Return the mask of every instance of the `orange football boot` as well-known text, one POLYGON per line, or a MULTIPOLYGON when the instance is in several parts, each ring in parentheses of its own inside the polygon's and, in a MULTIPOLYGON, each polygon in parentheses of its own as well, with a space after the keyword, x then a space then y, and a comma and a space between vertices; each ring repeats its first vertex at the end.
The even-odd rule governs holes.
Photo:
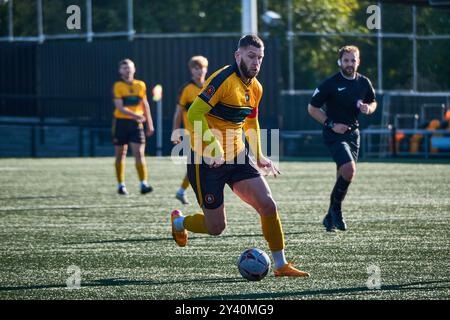
POLYGON ((178 231, 175 229, 174 220, 179 217, 183 216, 181 211, 177 210, 173 210, 171 214, 171 222, 172 234, 173 238, 177 244, 178 246, 182 247, 186 246, 188 239, 188 234, 187 232, 184 228, 183 231, 178 231))
POLYGON ((297 277, 309 277, 310 275, 309 273, 299 270, 298 269, 294 267, 292 263, 287 263, 282 267, 274 270, 274 273, 276 277, 284 276, 297 277))

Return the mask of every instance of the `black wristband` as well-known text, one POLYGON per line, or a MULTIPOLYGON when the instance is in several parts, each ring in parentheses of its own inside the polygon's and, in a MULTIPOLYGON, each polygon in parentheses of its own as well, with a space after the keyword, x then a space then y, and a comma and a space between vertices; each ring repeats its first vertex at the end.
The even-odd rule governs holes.
POLYGON ((324 127, 328 129, 332 129, 334 127, 334 123, 333 120, 329 119, 326 119, 323 125, 324 125, 324 127))

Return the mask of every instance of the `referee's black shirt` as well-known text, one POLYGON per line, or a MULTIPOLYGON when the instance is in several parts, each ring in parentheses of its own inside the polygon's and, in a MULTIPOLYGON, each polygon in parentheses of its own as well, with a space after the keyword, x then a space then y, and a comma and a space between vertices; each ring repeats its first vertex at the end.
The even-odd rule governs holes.
POLYGON ((327 117, 336 123, 340 123, 352 126, 358 127, 358 116, 360 111, 357 107, 357 101, 361 100, 365 103, 371 103, 375 101, 375 91, 369 79, 361 74, 357 73, 355 79, 350 80, 345 78, 340 72, 338 72, 321 83, 318 88, 316 88, 311 99, 310 104, 314 107, 320 108, 326 103, 326 113, 327 117))

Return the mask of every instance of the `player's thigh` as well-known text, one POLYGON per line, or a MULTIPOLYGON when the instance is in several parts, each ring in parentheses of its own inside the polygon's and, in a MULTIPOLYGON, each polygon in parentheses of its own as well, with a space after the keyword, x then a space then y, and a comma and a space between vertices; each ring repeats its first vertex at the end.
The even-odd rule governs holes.
POLYGON ((124 145, 116 145, 114 146, 115 150, 115 154, 116 160, 121 160, 125 159, 127 154, 128 146, 127 144, 122 144, 124 145))
POLYGON ((249 179, 247 179, 236 182, 232 185, 232 189, 235 194, 239 196, 242 200, 250 205, 254 208, 261 214, 265 214, 270 215, 277 211, 275 200, 274 202, 271 191, 264 177, 260 176, 249 179))
POLYGON ((131 142, 130 145, 133 155, 137 160, 140 160, 140 162, 144 162, 145 160, 145 144, 131 142))
POLYGON ((357 130, 352 131, 349 135, 347 142, 349 146, 352 157, 354 162, 356 163, 358 160, 360 145, 360 136, 358 128, 357 130))
POLYGON ((198 203, 201 208, 212 209, 216 209, 223 205, 224 199, 224 189, 226 181, 227 167, 223 165, 217 168, 209 168, 209 166, 203 163, 189 162, 188 160, 187 171, 189 181, 196 196, 198 203))
POLYGON ((134 121, 130 121, 129 123, 128 132, 128 138, 131 144, 132 143, 139 144, 144 144, 145 146, 146 140, 144 129, 144 125, 142 123, 138 123, 134 121))
POLYGON ((130 120, 124 119, 118 119, 114 118, 113 120, 112 129, 112 141, 115 147, 116 146, 123 146, 128 144, 129 143, 128 134, 129 129, 128 121, 130 120))
POLYGON ((342 141, 336 141, 332 143, 328 143, 327 146, 333 159, 336 164, 338 170, 343 165, 352 161, 355 161, 354 156, 351 149, 349 144, 345 141, 341 140, 342 141))

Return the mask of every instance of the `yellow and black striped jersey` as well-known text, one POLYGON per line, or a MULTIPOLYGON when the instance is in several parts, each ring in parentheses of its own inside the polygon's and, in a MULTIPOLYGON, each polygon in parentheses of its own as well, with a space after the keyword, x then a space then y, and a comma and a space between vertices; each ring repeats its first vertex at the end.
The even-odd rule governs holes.
MULTIPOLYGON (((135 113, 139 115, 144 115, 144 110, 143 99, 146 98, 146 86, 144 82, 139 80, 133 80, 130 84, 122 80, 114 82, 113 91, 113 99, 122 99, 123 105, 126 109, 135 113)), ((132 119, 132 117, 123 113, 116 108, 114 112, 114 117, 121 119, 132 119)))
POLYGON ((197 86, 193 80, 186 83, 181 87, 178 99, 178 104, 184 109, 182 114, 184 127, 190 132, 192 131, 192 127, 190 123, 187 118, 187 113, 191 105, 198 95, 201 93, 202 87, 197 86))
POLYGON ((199 97, 205 102, 210 105, 212 109, 205 115, 209 128, 219 130, 223 137, 217 137, 221 142, 225 155, 225 159, 232 159, 243 150, 245 147, 242 137, 242 129, 247 118, 255 118, 258 114, 258 107, 261 100, 263 91, 262 86, 256 78, 252 79, 249 84, 245 84, 240 77, 240 72, 236 64, 225 66, 214 73, 208 78, 199 97))

